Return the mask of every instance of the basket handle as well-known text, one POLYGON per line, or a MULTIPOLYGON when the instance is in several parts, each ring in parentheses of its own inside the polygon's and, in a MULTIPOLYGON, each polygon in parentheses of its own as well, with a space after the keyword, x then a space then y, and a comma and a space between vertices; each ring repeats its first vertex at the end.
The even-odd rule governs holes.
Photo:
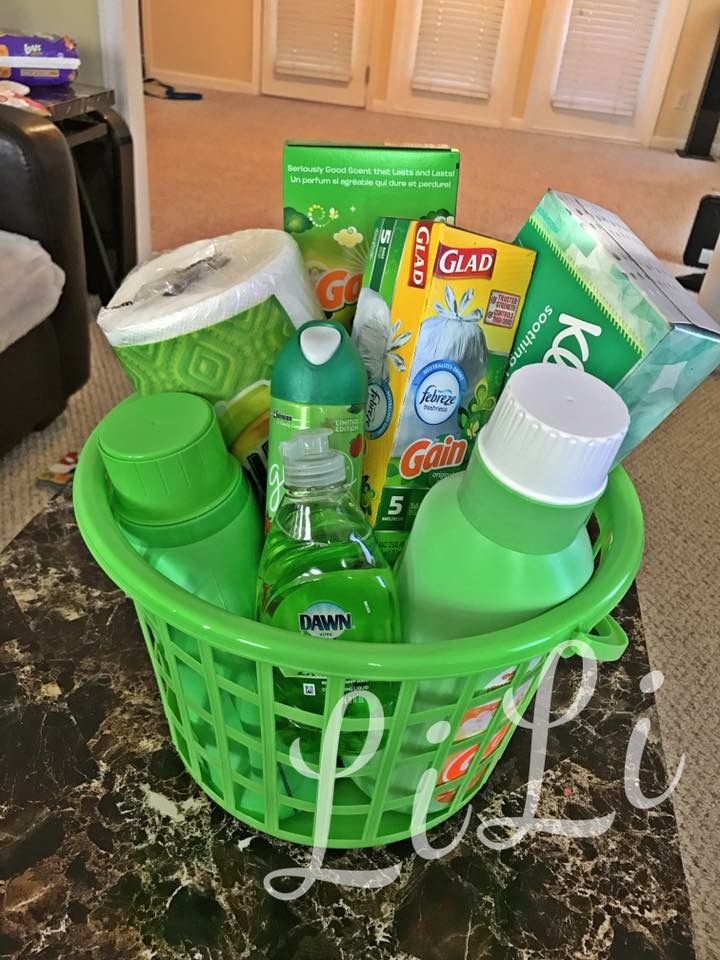
POLYGON ((561 655, 566 658, 575 655, 581 655, 582 651, 572 646, 573 641, 580 641, 589 647, 598 661, 616 661, 622 656, 628 645, 628 638, 625 631, 612 616, 608 615, 601 620, 590 632, 576 631, 569 644, 561 655))

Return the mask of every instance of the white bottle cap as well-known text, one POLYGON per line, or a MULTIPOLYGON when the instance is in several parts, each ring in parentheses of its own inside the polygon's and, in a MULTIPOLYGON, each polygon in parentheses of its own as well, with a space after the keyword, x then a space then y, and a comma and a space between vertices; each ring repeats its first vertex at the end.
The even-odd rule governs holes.
POLYGON ((316 366, 324 365, 334 354, 342 341, 340 330, 329 326, 311 326, 301 331, 300 336, 300 347, 303 354, 310 363, 316 366))
POLYGON ((299 430, 291 440, 280 443, 280 450, 284 467, 284 482, 287 487, 306 488, 314 488, 346 482, 347 474, 345 456, 340 452, 329 447, 329 440, 332 430, 325 428, 299 430))
POLYGON ((503 484, 532 499, 555 504, 577 504, 594 500, 604 491, 608 475, 629 426, 630 418, 626 405, 614 390, 599 379, 580 370, 561 364, 544 363, 526 365, 510 377, 488 422, 478 437, 478 452, 487 467, 503 484))

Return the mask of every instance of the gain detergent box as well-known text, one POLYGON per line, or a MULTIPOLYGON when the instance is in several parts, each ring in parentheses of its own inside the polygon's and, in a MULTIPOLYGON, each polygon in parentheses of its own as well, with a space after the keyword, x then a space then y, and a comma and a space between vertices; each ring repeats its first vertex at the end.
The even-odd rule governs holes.
POLYGON ((327 317, 350 327, 359 294, 375 222, 378 216, 413 218, 454 223, 459 175, 459 150, 445 147, 407 147, 289 142, 285 145, 283 157, 283 188, 284 228, 298 242, 319 302, 327 317))
POLYGON ((361 501, 388 561, 393 563, 399 555, 427 489, 445 476, 463 469, 474 438, 489 417, 501 388, 535 259, 534 251, 463 230, 445 223, 384 217, 376 225, 353 328, 353 337, 368 372, 369 385, 365 427, 367 446, 364 463, 361 501))
POLYGON ((600 207, 571 195, 548 191, 521 230, 515 242, 538 252, 537 263, 510 361, 508 376, 529 362, 560 362, 588 371, 615 388, 631 413, 631 425, 617 459, 632 451, 720 362, 720 328, 619 218, 600 207))

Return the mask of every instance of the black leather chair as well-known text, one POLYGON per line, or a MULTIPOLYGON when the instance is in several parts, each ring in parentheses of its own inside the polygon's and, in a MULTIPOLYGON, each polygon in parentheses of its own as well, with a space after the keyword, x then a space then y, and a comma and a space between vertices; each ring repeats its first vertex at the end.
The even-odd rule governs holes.
POLYGON ((65 274, 65 284, 58 306, 48 318, 0 354, 0 455, 5 453, 29 432, 47 425, 64 410, 68 397, 87 381, 90 369, 88 308, 83 240, 74 167, 67 141, 50 120, 18 109, 0 105, 0 229, 24 235, 38 241, 65 274))

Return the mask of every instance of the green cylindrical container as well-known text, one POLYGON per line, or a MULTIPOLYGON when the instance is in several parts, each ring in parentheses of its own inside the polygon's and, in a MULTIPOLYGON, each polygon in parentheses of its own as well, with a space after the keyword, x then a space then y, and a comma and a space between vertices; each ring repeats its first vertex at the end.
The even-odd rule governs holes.
POLYGON ((503 628, 527 620, 568 599, 583 587, 593 573, 593 551, 586 524, 605 487, 609 471, 629 425, 629 414, 621 398, 603 382, 582 371, 562 365, 536 364, 523 368, 508 383, 487 425, 481 431, 466 472, 443 480, 430 491, 421 506, 397 571, 406 637, 412 643, 430 642, 503 628))
MULTIPOLYGON (((262 526, 257 504, 238 461, 228 453, 213 407, 204 398, 186 393, 168 392, 128 398, 107 414, 97 428, 98 449, 107 475, 112 509, 127 540, 146 563, 189 594, 230 613, 246 617, 254 616, 255 588, 262 538, 262 526)), ((181 655, 174 667, 175 695, 196 739, 216 766, 220 763, 214 733, 207 719, 211 701, 202 676, 202 653, 195 635, 172 627, 168 633, 181 655)), ((218 690, 218 705, 227 724, 258 736, 260 721, 257 706, 218 690)), ((216 673, 253 694, 256 689, 255 671, 245 664, 218 652, 213 660, 216 673)), ((226 754, 231 771, 262 783, 261 760, 243 744, 233 743, 226 754)), ((252 804, 256 794, 249 792, 244 802, 252 804)))
POLYGON ((346 331, 335 323, 315 320, 304 325, 286 345, 276 361, 272 374, 268 461, 268 479, 266 509, 266 527, 271 523, 284 493, 283 472, 280 443, 292 440, 297 431, 316 428, 331 429, 330 446, 346 456, 351 491, 359 501, 364 447, 364 420, 367 395, 367 373, 359 354, 346 331))
MULTIPOLYGON (((441 480, 425 496, 396 571, 405 639, 413 644, 434 644, 524 624, 577 594, 592 577, 594 565, 593 547, 586 525, 607 483, 607 475, 628 428, 629 416, 624 403, 609 386, 582 371, 554 364, 527 365, 509 381, 487 425, 480 433, 466 472, 441 480)), ((466 741, 486 730, 497 709, 497 697, 488 692, 487 677, 476 680, 473 705, 462 715, 456 740, 463 746, 449 756, 440 772, 441 789, 433 798, 440 810, 456 788, 454 783, 477 752, 466 741)), ((460 700, 464 680, 435 678, 417 686, 415 708, 432 711, 460 700)), ((418 780, 420 768, 407 767, 394 769, 389 788, 393 799, 407 795, 418 780)), ((402 746, 406 754, 423 753, 425 732, 417 727, 406 732, 402 746)), ((364 775, 364 789, 371 791, 373 770, 369 765, 364 775)), ((530 687, 521 683, 514 697, 522 701, 530 687)))
POLYGON ((193 594, 234 613, 252 617, 254 609, 254 587, 263 535, 257 507, 246 479, 236 460, 228 454, 213 407, 200 396, 170 392, 130 397, 108 413, 98 427, 98 447, 110 482, 113 510, 131 545, 166 577, 193 594))

